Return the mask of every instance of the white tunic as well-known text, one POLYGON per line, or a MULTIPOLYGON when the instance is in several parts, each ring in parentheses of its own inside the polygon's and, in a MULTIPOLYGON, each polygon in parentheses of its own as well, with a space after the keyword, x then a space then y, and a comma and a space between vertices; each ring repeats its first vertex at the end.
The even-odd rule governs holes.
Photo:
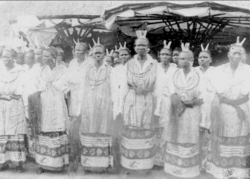
MULTIPOLYGON (((166 141, 173 142, 171 136, 173 136, 172 132, 176 132, 177 139, 176 143, 197 143, 199 139, 199 131, 200 123, 202 116, 200 106, 195 106, 192 108, 186 108, 182 115, 175 119, 178 124, 178 128, 177 131, 172 131, 171 119, 171 115, 169 112, 171 107, 167 106, 163 110, 164 118, 161 120, 164 121, 164 132, 163 136, 166 141)), ((190 101, 196 99, 204 99, 204 87, 203 80, 200 80, 201 76, 195 69, 191 68, 191 70, 186 77, 183 71, 183 69, 179 69, 174 73, 172 82, 167 88, 164 92, 164 97, 170 98, 171 94, 175 93, 179 96, 182 101, 190 101)))
MULTIPOLYGON (((228 64, 222 65, 218 67, 217 67, 220 72, 222 72, 218 75, 221 76, 220 84, 217 85, 221 88, 216 88, 217 92, 223 97, 233 100, 239 99, 250 93, 250 73, 249 66, 244 64, 240 63, 236 70, 234 74, 233 75, 229 62, 228 64)), ((246 120, 244 120, 240 119, 235 108, 233 106, 222 103, 220 106, 221 116, 221 120, 223 120, 224 124, 224 129, 223 136, 226 137, 230 137, 247 136, 250 131, 250 124, 249 126, 250 119, 250 115, 249 102, 239 105, 239 106, 244 112, 246 116, 246 120)))
MULTIPOLYGON (((161 63, 158 63, 157 70, 156 82, 155 87, 155 93, 157 101, 156 109, 155 111, 155 115, 160 116, 160 109, 163 104, 163 92, 164 88, 165 88, 170 84, 174 73, 177 69, 177 68, 176 64, 174 64, 170 63, 168 68, 166 72, 165 71, 163 68, 161 63)), ((164 102, 170 103, 170 99, 166 100, 168 101, 164 100, 164 102)))
POLYGON ((88 65, 91 61, 91 57, 90 59, 86 59, 80 64, 79 64, 77 59, 73 59, 69 64, 68 71, 68 82, 67 84, 70 91, 69 110, 69 115, 72 116, 77 116, 79 115, 77 111, 78 108, 80 104, 79 104, 81 100, 79 96, 80 96, 80 84, 84 81, 85 77, 86 69, 88 65))

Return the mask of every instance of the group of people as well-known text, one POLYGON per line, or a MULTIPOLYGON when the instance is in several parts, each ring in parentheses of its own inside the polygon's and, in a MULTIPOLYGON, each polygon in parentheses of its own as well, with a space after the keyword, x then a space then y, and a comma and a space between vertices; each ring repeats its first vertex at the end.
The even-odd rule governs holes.
POLYGON ((231 45, 228 53, 229 63, 215 67, 209 67, 212 57, 207 45, 205 49, 202 44, 198 59, 200 67, 193 67, 194 55, 189 48, 189 44, 182 44, 180 51, 175 53, 171 50, 171 43, 164 42, 159 54, 160 63, 149 55, 150 43, 146 37, 147 31, 136 31, 137 38, 134 44, 135 55, 131 58, 130 50, 124 45, 114 51, 109 52, 99 40, 91 48, 85 43, 76 43, 74 51, 74 58, 67 66, 58 56, 64 52, 54 47, 38 48, 25 53, 25 65, 14 62, 16 54, 13 49, 7 48, 3 50, 0 65, 0 162, 1 170, 8 169, 10 163, 16 166, 18 171, 22 172, 27 157, 33 158, 38 167, 38 174, 47 170, 62 171, 69 167, 75 171, 79 162, 85 170, 98 171, 118 171, 121 166, 127 172, 149 172, 153 169, 163 169, 166 173, 177 177, 188 178, 197 177, 204 171, 211 174, 216 178, 250 178, 250 104, 249 100, 250 82, 250 67, 244 63, 246 52, 243 46, 244 40, 231 45), (112 61, 117 63, 111 66, 112 61))

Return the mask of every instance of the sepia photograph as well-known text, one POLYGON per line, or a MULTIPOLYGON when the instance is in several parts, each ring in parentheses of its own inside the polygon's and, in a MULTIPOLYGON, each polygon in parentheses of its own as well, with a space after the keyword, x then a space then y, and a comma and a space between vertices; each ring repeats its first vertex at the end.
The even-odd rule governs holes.
POLYGON ((163 1, 0 1, 0 179, 250 179, 250 1, 163 1))

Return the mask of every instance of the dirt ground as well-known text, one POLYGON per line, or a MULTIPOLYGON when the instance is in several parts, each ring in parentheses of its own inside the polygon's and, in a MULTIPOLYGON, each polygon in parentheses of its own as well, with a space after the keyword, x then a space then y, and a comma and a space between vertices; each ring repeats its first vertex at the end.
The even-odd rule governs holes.
MULTIPOLYGON (((0 173, 0 179, 53 179, 105 179, 178 179, 175 177, 173 177, 169 175, 165 174, 163 170, 153 170, 151 174, 146 174, 132 173, 128 175, 123 173, 125 172, 122 169, 118 174, 104 173, 90 173, 92 172, 84 173, 84 172, 81 166, 79 166, 77 172, 73 173, 70 173, 66 172, 62 174, 55 172, 51 172, 45 171, 47 172, 38 175, 36 172, 37 166, 34 164, 30 163, 25 165, 25 172, 21 173, 19 173, 13 168, 9 169, 0 173)), ((207 174, 204 174, 198 177, 196 178, 198 179, 214 179, 211 175, 207 174)))

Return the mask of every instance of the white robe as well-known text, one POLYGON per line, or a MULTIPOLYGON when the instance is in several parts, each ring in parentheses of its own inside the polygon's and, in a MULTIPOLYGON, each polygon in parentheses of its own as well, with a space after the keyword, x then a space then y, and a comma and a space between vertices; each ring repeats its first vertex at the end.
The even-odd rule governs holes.
MULTIPOLYGON (((249 66, 244 64, 240 63, 236 70, 234 76, 233 74, 229 63, 225 64, 218 67, 217 67, 219 72, 220 72, 219 76, 222 78, 216 86, 216 89, 217 93, 221 95, 223 97, 233 100, 239 99, 250 93, 250 73, 249 66)), ((224 131, 223 136, 226 137, 230 137, 247 136, 250 131, 250 113, 249 102, 239 105, 241 109, 245 112, 246 116, 246 120, 242 121, 238 116, 235 108, 230 105, 224 104, 223 102, 220 106, 221 116, 221 118, 224 122, 224 131)))
POLYGON ((68 72, 68 80, 67 85, 70 91, 69 108, 69 115, 72 116, 78 116, 79 114, 77 111, 78 108, 80 104, 79 104, 81 100, 79 97, 80 95, 80 84, 85 82, 83 82, 85 78, 86 69, 91 60, 89 59, 85 59, 80 65, 77 60, 78 59, 74 59, 69 63, 68 72))
POLYGON ((169 103, 170 106, 170 99, 166 100, 163 101, 163 92, 164 88, 165 88, 170 84, 174 73, 177 69, 177 68, 176 64, 169 63, 169 67, 166 72, 164 70, 161 63, 158 63, 157 70, 156 82, 155 87, 155 93, 157 101, 156 109, 154 114, 158 116, 160 116, 160 109, 163 104, 162 104, 163 102, 168 103, 169 103))

